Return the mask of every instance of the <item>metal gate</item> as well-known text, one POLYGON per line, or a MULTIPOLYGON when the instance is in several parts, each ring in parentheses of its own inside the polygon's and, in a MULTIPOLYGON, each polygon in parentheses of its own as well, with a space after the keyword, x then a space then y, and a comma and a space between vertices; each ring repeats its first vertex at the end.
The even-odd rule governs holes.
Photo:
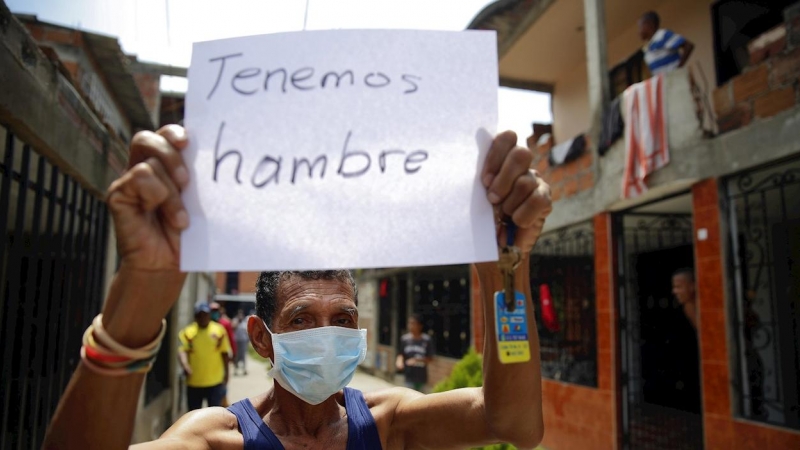
POLYGON ((107 211, 103 202, 83 188, 73 179, 16 139, 10 131, 0 125, 0 138, 5 142, 0 169, 0 228, 5 234, 0 240, 0 333, 3 339, 0 382, 0 449, 24 449, 39 448, 48 422, 73 370, 77 366, 82 332, 101 307, 107 228, 107 211))
POLYGON ((733 324, 737 345, 736 360, 738 367, 733 380, 739 415, 748 419, 800 430, 800 315, 800 210, 800 158, 739 173, 725 180, 731 254, 729 261, 729 272, 732 276, 736 308, 733 324))
MULTIPOLYGON (((619 319, 620 337, 622 425, 623 449, 702 449, 702 419, 700 412, 699 352, 695 336, 692 344, 690 333, 695 331, 680 328, 692 325, 677 310, 670 291, 672 273, 677 269, 692 265, 692 223, 690 214, 625 213, 615 216, 614 227, 617 244, 619 291, 619 319), (669 355, 679 352, 690 352, 694 344, 694 354, 684 355, 688 360, 695 359, 694 380, 690 375, 673 373, 676 369, 668 364, 669 355), (673 333, 671 326, 677 327, 673 333)), ((679 369, 690 373, 693 367, 684 368, 679 369)))

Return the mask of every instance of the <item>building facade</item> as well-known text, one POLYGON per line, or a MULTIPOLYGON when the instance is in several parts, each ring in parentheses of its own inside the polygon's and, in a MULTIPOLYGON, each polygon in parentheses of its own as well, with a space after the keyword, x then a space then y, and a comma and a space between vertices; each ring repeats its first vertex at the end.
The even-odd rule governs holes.
MULTIPOLYGON (((4 143, 0 179, 0 225, 6 232, 0 243, 0 332, 4 338, 0 398, 0 448, 39 448, 48 423, 72 373, 79 361, 80 336, 100 309, 118 261, 113 229, 104 200, 107 187, 126 168, 129 139, 140 129, 154 130, 160 119, 160 95, 157 76, 146 71, 153 68, 124 54, 115 38, 41 22, 34 16, 15 15, 0 1, 0 137, 4 143)), ((147 376, 140 400, 134 443, 158 437, 185 410, 177 361, 177 331, 192 320, 194 303, 214 289, 211 275, 192 273, 168 320, 168 334, 154 368, 147 376)))
MULTIPOLYGON (((800 366, 798 240, 800 233, 800 107, 798 103, 800 68, 800 5, 790 1, 734 1, 531 0, 494 2, 475 18, 469 28, 497 30, 502 85, 542 90, 552 93, 553 124, 536 124, 528 142, 535 154, 534 166, 553 187, 554 210, 531 257, 532 288, 541 338, 545 424, 544 446, 549 449, 800 448, 800 366), (623 188, 628 156, 624 136, 611 145, 600 145, 608 106, 629 86, 649 78, 636 21, 648 9, 659 13, 662 26, 681 34, 696 45, 687 66, 665 75, 663 97, 670 162, 647 177, 647 191, 625 199, 623 188), (689 267, 696 281, 696 329, 692 326, 671 292, 672 273, 689 267), (574 138, 585 139, 587 151, 564 163, 554 164, 552 148, 574 138)), ((483 322, 474 316, 473 335, 478 336, 483 322)))

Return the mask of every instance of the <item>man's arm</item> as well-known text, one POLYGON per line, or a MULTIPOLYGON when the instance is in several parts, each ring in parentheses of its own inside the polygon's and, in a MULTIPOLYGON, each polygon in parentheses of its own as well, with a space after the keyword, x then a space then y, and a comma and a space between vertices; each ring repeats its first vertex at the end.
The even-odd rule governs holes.
POLYGON ((229 353, 225 352, 222 352, 221 355, 223 362, 225 370, 224 375, 224 379, 223 384, 227 385, 229 381, 229 374, 230 372, 229 367, 231 363, 232 360, 229 353))
MULTIPOLYGON (((178 270, 180 232, 189 224, 180 196, 180 190, 188 181, 188 174, 178 150, 186 145, 185 133, 181 127, 164 127, 158 133, 140 132, 132 140, 128 170, 109 187, 108 204, 114 223, 120 260, 120 268, 113 281, 103 309, 103 326, 110 336, 125 347, 137 348, 147 344, 158 335, 162 320, 179 295, 186 276, 178 270)), ((74 373, 49 426, 43 445, 44 449, 83 449, 87 448, 122 449, 129 447, 141 387, 145 374, 133 374, 116 377, 100 375, 81 363, 74 373)), ((79 352, 77 347, 68 351, 79 352)))
POLYGON ((693 43, 689 40, 685 40, 679 47, 680 57, 679 67, 684 67, 695 47, 693 43))
MULTIPOLYGON (((518 227, 515 243, 523 252, 523 261, 515 274, 515 289, 525 294, 527 305, 528 339, 531 359, 525 363, 503 364, 499 362, 494 321, 494 292, 502 290, 502 278, 496 262, 477 264, 484 310, 485 332, 483 387, 456 390, 425 396, 405 390, 394 391, 398 397, 390 433, 400 433, 402 437, 390 436, 389 441, 400 440, 407 448, 454 449, 486 445, 499 442, 508 442, 519 448, 533 448, 540 442, 543 432, 539 346, 530 292, 528 255, 542 229, 545 218, 551 210, 549 187, 533 172, 528 170, 532 156, 530 150, 515 146, 517 136, 512 132, 505 132, 494 139, 481 177, 488 189, 488 198, 498 209, 500 214, 511 218, 518 227)), ((498 242, 506 242, 505 228, 498 227, 498 242)))
POLYGON ((180 346, 178 349, 178 358, 185 375, 187 377, 191 376, 192 372, 188 357, 188 341, 185 335, 185 331, 181 331, 179 334, 180 346))
POLYGON ((179 361, 184 372, 187 377, 191 376, 192 373, 187 354, 183 349, 179 349, 178 353, 179 361))

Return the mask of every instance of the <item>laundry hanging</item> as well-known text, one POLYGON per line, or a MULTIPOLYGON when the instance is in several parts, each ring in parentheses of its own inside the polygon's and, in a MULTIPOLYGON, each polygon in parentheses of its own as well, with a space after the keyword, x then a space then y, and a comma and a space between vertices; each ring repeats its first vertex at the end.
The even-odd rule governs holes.
POLYGON ((622 96, 617 96, 604 110, 602 121, 602 126, 600 140, 598 148, 599 155, 603 156, 617 140, 623 136, 625 124, 622 114, 621 108, 622 104, 622 96))
POLYGON ((625 132, 626 154, 625 168, 623 176, 622 197, 626 199, 636 197, 647 190, 646 180, 655 171, 665 166, 669 161, 669 153, 667 140, 666 113, 664 94, 664 75, 658 75, 647 80, 630 86, 624 91, 625 112, 625 132))
POLYGON ((584 134, 580 134, 572 139, 552 147, 549 157, 549 162, 551 166, 556 166, 568 163, 580 157, 585 151, 587 146, 585 136, 584 134))

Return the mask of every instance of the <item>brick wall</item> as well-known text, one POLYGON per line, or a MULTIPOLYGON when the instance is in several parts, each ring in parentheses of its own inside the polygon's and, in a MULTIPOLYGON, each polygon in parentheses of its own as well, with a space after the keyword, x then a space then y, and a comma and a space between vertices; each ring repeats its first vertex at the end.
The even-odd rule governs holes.
POLYGON ((436 356, 428 367, 428 387, 431 389, 438 383, 449 376, 454 366, 459 360, 452 358, 436 356))
POLYGON ((528 143, 534 154, 531 167, 539 172, 542 177, 550 185, 552 198, 554 202, 574 195, 582 191, 590 189, 594 184, 592 161, 593 155, 590 146, 587 142, 587 149, 583 155, 571 162, 553 167, 549 162, 549 157, 551 145, 532 146, 528 143))
POLYGON ((226 272, 216 272, 215 275, 215 283, 217 291, 217 292, 222 293, 224 292, 226 280, 226 272))
POLYGON ((750 58, 750 64, 742 73, 714 91, 713 98, 720 133, 744 127, 754 120, 767 118, 794 107, 798 104, 798 84, 800 80, 800 45, 795 44, 786 37, 800 33, 800 20, 789 20, 785 24, 767 32, 752 41, 748 47, 750 58))
MULTIPOLYGON (((734 418, 734 407, 731 395, 731 368, 728 346, 724 276, 725 264, 722 251, 723 239, 720 226, 719 192, 717 180, 709 179, 696 184, 692 187, 694 230, 706 229, 708 233, 706 240, 695 240, 695 249, 699 321, 698 325, 701 362, 705 449, 746 449, 763 448, 788 450, 800 448, 800 433, 734 418)), ((728 302, 727 308, 733 308, 732 303, 728 302)))
POLYGON ((255 285, 258 278, 261 272, 239 272, 239 293, 251 293, 255 292, 255 285))

